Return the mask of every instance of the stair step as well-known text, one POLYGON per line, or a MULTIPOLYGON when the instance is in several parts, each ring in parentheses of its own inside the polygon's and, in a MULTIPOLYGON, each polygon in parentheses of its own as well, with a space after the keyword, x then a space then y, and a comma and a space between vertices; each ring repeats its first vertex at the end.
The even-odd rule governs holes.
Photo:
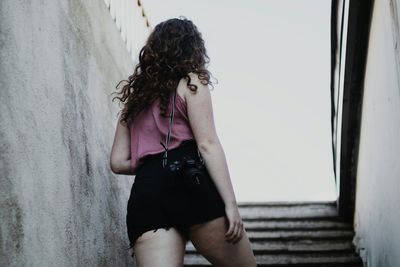
MULTIPOLYGON (((280 241, 256 242, 252 243, 252 247, 254 254, 267 254, 290 253, 296 254, 303 253, 314 253, 332 251, 353 251, 354 247, 351 240, 310 240, 288 241, 284 241, 278 240, 280 241)), ((194 254, 198 253, 192 242, 188 242, 186 246, 186 253, 190 254, 194 254)))
MULTIPOLYGON (((256 259, 258 267, 283 267, 287 266, 306 267, 362 267, 361 258, 356 254, 352 240, 354 234, 353 225, 339 221, 335 202, 303 202, 247 203, 238 203, 240 213, 256 259)), ((196 250, 190 241, 186 246, 186 252, 184 260, 184 266, 190 267, 212 266, 210 262, 196 250)))
POLYGON ((295 229, 299 230, 316 229, 344 229, 348 230, 353 228, 351 225, 347 223, 331 220, 321 220, 317 219, 311 220, 300 220, 296 219, 288 220, 270 220, 272 219, 260 221, 248 220, 243 219, 244 226, 246 230, 251 230, 255 231, 262 230, 284 230, 295 229))
POLYGON ((286 201, 282 202, 276 201, 278 202, 253 202, 239 201, 238 204, 239 207, 244 207, 242 208, 251 207, 300 207, 321 206, 327 206, 332 207, 330 206, 336 207, 336 201, 292 201, 288 202, 286 201))
POLYGON ((280 230, 274 231, 275 230, 261 231, 246 231, 248 236, 251 242, 254 242, 258 240, 301 240, 308 239, 306 240, 325 239, 330 239, 328 240, 337 239, 348 239, 352 238, 354 234, 354 230, 318 230, 312 231, 314 230, 290 231, 284 231, 280 230))
MULTIPOLYGON (((305 254, 307 253, 296 255, 287 254, 271 255, 255 255, 257 264, 258 267, 267 266, 298 266, 301 264, 304 266, 336 266, 334 267, 343 266, 361 266, 361 261, 359 257, 354 253, 345 252, 347 253, 341 253, 336 255, 320 253, 319 255, 311 254, 305 254)), ((184 266, 212 266, 210 262, 201 255, 197 254, 186 254, 184 260, 184 266)))
MULTIPOLYGON (((307 263, 303 264, 299 263, 287 264, 257 264, 257 267, 363 267, 363 263, 362 262, 342 263, 337 263, 334 262, 330 263, 307 263)), ((209 265, 197 264, 192 264, 188 263, 190 264, 184 264, 183 267, 201 267, 208 266, 212 267, 214 265, 208 264, 209 265)))
POLYGON ((239 208, 239 212, 243 220, 265 220, 277 218, 289 218, 335 218, 337 215, 337 209, 335 203, 301 203, 296 204, 286 203, 268 203, 250 204, 238 203, 239 208))

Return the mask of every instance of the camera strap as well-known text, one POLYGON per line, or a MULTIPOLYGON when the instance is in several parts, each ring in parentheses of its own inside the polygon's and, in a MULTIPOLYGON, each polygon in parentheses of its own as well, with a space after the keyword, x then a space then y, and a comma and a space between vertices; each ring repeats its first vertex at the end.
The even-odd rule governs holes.
MULTIPOLYGON (((169 127, 168 133, 166 136, 165 146, 160 140, 160 144, 164 147, 165 151, 162 160, 163 167, 165 168, 168 162, 168 148, 170 140, 171 133, 173 124, 174 115, 177 90, 175 89, 174 91, 172 109, 170 114, 169 127)), ((197 152, 200 160, 203 165, 204 163, 204 161, 198 149, 197 148, 197 152)))

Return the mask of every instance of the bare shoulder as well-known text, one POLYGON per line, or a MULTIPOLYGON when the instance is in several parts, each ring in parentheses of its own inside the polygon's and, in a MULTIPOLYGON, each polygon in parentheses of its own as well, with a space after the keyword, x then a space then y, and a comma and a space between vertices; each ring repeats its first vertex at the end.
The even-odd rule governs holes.
POLYGON ((190 84, 195 85, 197 86, 197 90, 195 91, 190 90, 190 88, 188 88, 188 79, 186 78, 182 78, 179 83, 177 90, 177 93, 187 102, 188 98, 195 97, 195 96, 198 98, 203 96, 204 98, 204 94, 210 94, 208 85, 204 85, 196 73, 191 72, 187 74, 190 78, 190 84))
POLYGON ((212 103, 210 91, 208 85, 203 84, 196 74, 191 73, 189 74, 190 80, 190 84, 197 85, 197 90, 191 90, 187 85, 188 80, 182 79, 181 83, 182 89, 184 93, 187 106, 187 110, 189 122, 195 138, 199 146, 200 147, 204 147, 208 145, 208 144, 217 143, 218 139, 216 132, 214 121, 212 103))

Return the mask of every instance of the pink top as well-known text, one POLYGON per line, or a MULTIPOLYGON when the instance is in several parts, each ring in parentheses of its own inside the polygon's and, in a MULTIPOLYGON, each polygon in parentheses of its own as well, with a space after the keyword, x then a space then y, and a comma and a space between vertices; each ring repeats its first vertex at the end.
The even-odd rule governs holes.
MULTIPOLYGON (((159 97, 148 107, 140 113, 129 127, 130 128, 131 152, 131 164, 133 173, 135 176, 137 168, 142 162, 143 156, 160 153, 165 151, 164 147, 160 144, 160 141, 165 144, 165 140, 168 133, 169 125, 169 117, 173 101, 173 94, 171 92, 169 104, 167 111, 168 117, 164 119, 159 113, 159 97)), ((188 119, 186 102, 177 93, 176 98, 176 103, 173 122, 168 149, 171 149, 177 147, 185 140, 195 139, 188 119)))

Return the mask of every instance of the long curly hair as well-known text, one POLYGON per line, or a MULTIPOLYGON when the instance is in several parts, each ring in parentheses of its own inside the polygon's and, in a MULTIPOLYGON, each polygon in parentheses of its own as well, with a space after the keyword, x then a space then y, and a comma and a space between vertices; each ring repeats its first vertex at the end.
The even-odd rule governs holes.
POLYGON ((121 116, 121 122, 131 124, 136 116, 158 98, 160 98, 160 115, 163 117, 168 117, 167 110, 169 103, 169 96, 177 86, 181 78, 186 78, 187 82, 187 87, 192 91, 197 91, 197 86, 191 83, 191 79, 188 73, 196 73, 202 84, 206 85, 210 84, 213 87, 210 77, 211 73, 206 69, 206 65, 210 60, 207 54, 202 36, 192 21, 182 17, 169 19, 158 24, 147 38, 146 43, 139 53, 139 63, 135 66, 133 74, 129 76, 128 80, 122 80, 117 84, 115 93, 121 95, 113 97, 112 102, 116 98, 120 100, 124 105, 121 116), (118 93, 119 86, 122 82, 126 83, 118 93))

